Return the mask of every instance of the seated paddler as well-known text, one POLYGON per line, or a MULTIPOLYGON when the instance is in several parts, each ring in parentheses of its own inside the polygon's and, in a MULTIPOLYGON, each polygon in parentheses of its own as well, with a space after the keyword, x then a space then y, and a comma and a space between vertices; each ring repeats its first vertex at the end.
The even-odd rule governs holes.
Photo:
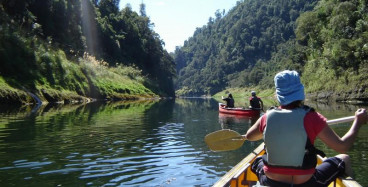
POLYGON ((261 157, 258 157, 252 165, 252 170, 257 176, 262 185, 276 187, 280 186, 291 187, 289 186, 300 187, 305 186, 312 187, 327 186, 338 177, 345 174, 352 176, 352 171, 350 162, 350 158, 346 153, 352 146, 361 126, 367 122, 367 116, 366 109, 360 108, 355 111, 355 119, 351 125, 350 129, 341 137, 334 132, 327 124, 327 120, 324 116, 308 106, 304 105, 305 96, 304 87, 300 80, 299 74, 295 71, 286 70, 276 74, 274 78, 274 82, 276 90, 276 96, 280 106, 271 108, 262 116, 261 116, 242 138, 252 141, 263 139, 265 146, 266 154, 261 157), (323 155, 323 152, 315 148, 314 143, 317 137, 326 145, 340 154, 325 159, 322 164, 316 166, 316 154, 323 155))

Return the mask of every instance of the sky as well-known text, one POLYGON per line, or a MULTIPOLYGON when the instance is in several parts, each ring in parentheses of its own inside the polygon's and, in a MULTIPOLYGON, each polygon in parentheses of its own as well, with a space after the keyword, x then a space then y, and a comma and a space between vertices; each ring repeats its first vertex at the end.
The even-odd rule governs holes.
POLYGON ((146 6, 146 14, 154 25, 154 31, 159 34, 161 39, 165 42, 165 49, 169 52, 174 52, 177 45, 178 46, 183 46, 185 40, 186 40, 193 35, 195 30, 207 24, 210 17, 214 18, 216 10, 220 10, 220 12, 225 9, 226 13, 236 5, 237 0, 120 0, 119 8, 124 8, 129 3, 134 11, 139 12, 139 5, 143 2, 146 6))

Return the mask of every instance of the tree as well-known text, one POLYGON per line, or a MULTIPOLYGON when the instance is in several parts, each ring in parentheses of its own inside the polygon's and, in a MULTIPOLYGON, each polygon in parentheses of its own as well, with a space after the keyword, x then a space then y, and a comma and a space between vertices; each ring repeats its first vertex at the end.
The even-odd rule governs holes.
POLYGON ((147 17, 146 12, 146 5, 142 2, 140 5, 140 15, 144 17, 147 17))
POLYGON ((109 17, 111 15, 109 14, 117 15, 119 11, 119 0, 99 0, 98 5, 99 10, 101 14, 101 17, 105 17, 105 16, 109 17))
POLYGON ((184 46, 175 51, 175 62, 177 66, 178 77, 177 82, 176 89, 188 88, 194 94, 214 94, 215 91, 222 90, 232 85, 255 85, 262 81, 263 78, 267 79, 267 85, 269 79, 264 77, 270 76, 271 68, 273 65, 272 55, 277 53, 279 44, 280 45, 296 37, 292 29, 296 26, 295 20, 298 15, 305 11, 312 9, 318 0, 297 1, 285 1, 267 0, 265 1, 241 1, 225 15, 218 10, 215 13, 215 19, 210 18, 206 26, 196 29, 193 36, 184 42, 184 46), (242 75, 246 72, 246 81, 238 81, 240 76, 242 75), (262 65, 262 67, 258 67, 257 61, 261 61, 268 65, 262 65), (196 77, 198 81, 193 81, 196 77))

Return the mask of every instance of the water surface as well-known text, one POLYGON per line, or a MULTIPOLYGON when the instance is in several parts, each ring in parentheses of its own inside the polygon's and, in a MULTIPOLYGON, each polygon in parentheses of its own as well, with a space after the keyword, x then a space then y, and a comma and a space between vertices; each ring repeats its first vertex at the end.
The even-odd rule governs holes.
MULTIPOLYGON (((236 118, 218 114, 218 105, 217 100, 193 98, 170 100, 103 103, 91 103, 84 105, 53 105, 43 106, 35 112, 29 107, 14 107, 4 106, 0 107, 0 186, 210 186, 254 149, 261 142, 246 142, 239 150, 223 152, 211 152, 203 141, 204 135, 223 128, 230 128, 243 134, 256 119, 252 118, 236 118)), ((349 153, 352 157, 357 180, 364 186, 368 186, 368 181, 365 177, 368 173, 367 149, 368 133, 368 126, 363 126, 353 148, 349 153)), ((330 119, 352 115, 358 106, 354 105, 330 104, 309 104, 330 119)), ((332 127, 341 135, 347 131, 349 124, 341 124, 332 127)), ((329 156, 336 154, 317 141, 318 147, 324 149, 329 156)))

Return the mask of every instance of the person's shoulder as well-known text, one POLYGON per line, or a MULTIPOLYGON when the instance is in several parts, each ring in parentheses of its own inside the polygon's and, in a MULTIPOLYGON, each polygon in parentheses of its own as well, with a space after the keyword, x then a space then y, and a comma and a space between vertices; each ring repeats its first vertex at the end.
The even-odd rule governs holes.
POLYGON ((305 120, 312 122, 314 124, 322 124, 322 125, 326 124, 327 118, 326 118, 321 114, 314 110, 314 108, 310 108, 310 109, 305 116, 305 120))
POLYGON ((302 108, 308 112, 316 112, 315 109, 307 105, 303 105, 302 108))

